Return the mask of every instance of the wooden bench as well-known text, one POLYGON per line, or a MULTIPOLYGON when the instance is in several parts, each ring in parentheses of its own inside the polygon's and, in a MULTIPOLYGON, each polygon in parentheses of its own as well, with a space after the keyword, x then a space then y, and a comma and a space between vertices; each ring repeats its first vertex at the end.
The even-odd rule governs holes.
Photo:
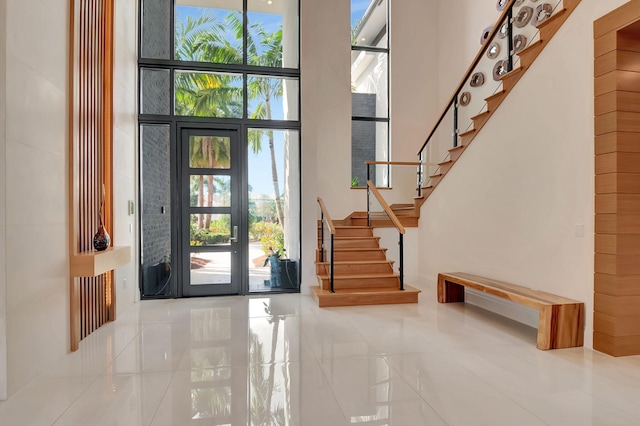
POLYGON ((439 273, 438 278, 438 303, 464 302, 465 286, 539 310, 539 317, 537 341, 537 348, 543 350, 582 346, 584 339, 584 303, 545 292, 464 273, 454 272, 456 273, 439 273))

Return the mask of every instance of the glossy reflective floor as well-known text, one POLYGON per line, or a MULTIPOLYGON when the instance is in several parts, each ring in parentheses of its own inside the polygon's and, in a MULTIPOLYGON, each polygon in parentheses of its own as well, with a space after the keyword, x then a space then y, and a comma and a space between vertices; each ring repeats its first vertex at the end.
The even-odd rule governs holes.
POLYGON ((433 289, 425 289, 418 305, 318 309, 309 297, 297 294, 145 301, 81 342, 81 348, 0 405, 0 425, 278 425, 327 426, 353 424, 364 425, 640 425, 640 357, 614 358, 581 348, 543 352, 535 348, 535 330, 471 306, 458 304, 437 305, 433 289))

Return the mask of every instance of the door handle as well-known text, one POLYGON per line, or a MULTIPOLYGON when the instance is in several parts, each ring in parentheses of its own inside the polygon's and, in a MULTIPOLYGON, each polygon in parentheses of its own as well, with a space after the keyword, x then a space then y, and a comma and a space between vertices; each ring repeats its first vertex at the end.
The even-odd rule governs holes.
POLYGON ((230 242, 235 243, 238 241, 238 226, 233 226, 233 233, 231 237, 230 238, 230 242))

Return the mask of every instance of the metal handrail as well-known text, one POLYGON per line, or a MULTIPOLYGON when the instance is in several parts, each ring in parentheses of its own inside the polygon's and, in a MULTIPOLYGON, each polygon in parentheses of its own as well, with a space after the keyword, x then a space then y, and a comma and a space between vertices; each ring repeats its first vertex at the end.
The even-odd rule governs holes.
MULTIPOLYGON (((371 192, 379 202, 382 208, 398 231, 399 235, 399 272, 400 290, 404 290, 404 270, 403 247, 403 241, 405 232, 405 228, 400 221, 374 184, 371 180, 367 180, 367 193, 371 192)), ((368 222, 370 222, 369 204, 367 207, 367 212, 368 222)))
POLYGON ((334 294, 334 241, 336 230, 332 220, 323 202, 322 198, 317 197, 317 201, 320 207, 321 211, 321 244, 320 251, 321 249, 320 258, 321 262, 325 263, 324 228, 324 223, 326 222, 331 236, 330 239, 330 251, 331 255, 330 264, 330 292, 334 294))
POLYGON ((501 29, 502 23, 503 21, 511 16, 513 6, 516 0, 509 0, 502 13, 496 22, 492 31, 487 38, 487 41, 483 44, 478 53, 469 67, 447 103, 442 113, 423 144, 417 154, 419 156, 425 148, 436 131, 444 119, 452 104, 456 102, 458 97, 464 86, 469 79, 491 44, 489 41, 493 39, 501 29))

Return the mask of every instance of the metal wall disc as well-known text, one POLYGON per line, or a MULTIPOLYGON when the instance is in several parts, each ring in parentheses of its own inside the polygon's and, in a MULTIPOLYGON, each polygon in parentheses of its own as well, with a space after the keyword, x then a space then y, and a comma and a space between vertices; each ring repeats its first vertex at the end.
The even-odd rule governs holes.
POLYGON ((521 34, 519 34, 514 37, 513 41, 514 53, 518 53, 523 50, 526 46, 527 44, 527 37, 521 34))
POLYGON ((486 54, 487 58, 492 59, 493 59, 497 58, 500 52, 501 48, 500 44, 496 42, 493 42, 487 50, 486 54))
POLYGON ((525 0, 516 0, 514 4, 514 7, 518 7, 523 4, 525 0))
POLYGON ((526 26, 531 21, 534 12, 533 8, 527 6, 523 6, 519 11, 515 17, 514 22, 514 26, 518 28, 522 28, 526 26))
POLYGON ((485 43, 493 30, 493 26, 488 26, 490 27, 486 27, 482 32, 481 38, 480 41, 481 45, 485 43))
POLYGON ((496 9, 499 11, 505 10, 504 9, 505 7, 508 2, 508 0, 498 0, 496 5, 496 9))
POLYGON ((471 101, 471 97, 472 97, 470 92, 463 92, 460 96, 459 101, 460 105, 464 107, 464 106, 468 106, 471 101))
POLYGON ((533 26, 537 26, 541 23, 548 19, 551 15, 553 11, 553 7, 549 3, 545 3, 537 6, 534 13, 533 18, 531 22, 533 26))
POLYGON ((501 39, 505 39, 503 38, 507 37, 508 31, 508 24, 506 23, 504 23, 500 29, 498 33, 498 37, 501 39))
POLYGON ((495 65, 493 69, 493 79, 496 81, 500 81, 501 77, 506 74, 507 74, 508 66, 508 61, 506 60, 499 60, 495 65))
POLYGON ((483 73, 481 72, 476 72, 471 76, 470 83, 469 83, 471 87, 479 87, 483 85, 485 81, 485 77, 483 73))

